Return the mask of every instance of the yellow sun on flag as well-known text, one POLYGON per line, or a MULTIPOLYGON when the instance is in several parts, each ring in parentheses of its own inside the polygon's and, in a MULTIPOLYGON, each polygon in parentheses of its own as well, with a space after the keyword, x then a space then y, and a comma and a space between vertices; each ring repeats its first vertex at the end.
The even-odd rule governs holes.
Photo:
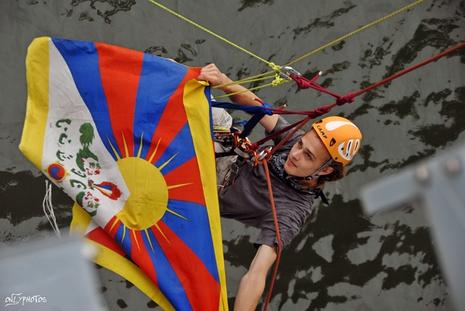
MULTIPOLYGON (((129 156, 126 140, 122 134, 124 145, 124 155, 119 155, 113 147, 113 150, 117 159, 117 164, 129 191, 129 196, 122 210, 115 216, 124 224, 125 228, 129 228, 133 230, 144 230, 154 226, 161 231, 156 225, 167 211, 187 221, 187 218, 173 211, 168 208, 169 193, 169 189, 190 185, 190 183, 167 185, 161 170, 175 158, 176 154, 158 167, 150 162, 156 154, 158 147, 154 150, 147 160, 140 157, 140 151, 136 157, 129 156)), ((157 147, 160 143, 161 139, 157 142, 157 147)))

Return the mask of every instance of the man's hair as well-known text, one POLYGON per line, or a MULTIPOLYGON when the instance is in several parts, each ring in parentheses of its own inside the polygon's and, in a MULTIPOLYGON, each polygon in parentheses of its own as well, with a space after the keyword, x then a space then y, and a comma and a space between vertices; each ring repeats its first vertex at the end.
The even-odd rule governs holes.
POLYGON ((345 175, 346 171, 342 163, 332 160, 329 166, 333 168, 334 170, 330 174, 319 176, 317 182, 317 186, 319 187, 323 187, 325 183, 326 182, 330 181, 334 181, 342 179, 345 175))

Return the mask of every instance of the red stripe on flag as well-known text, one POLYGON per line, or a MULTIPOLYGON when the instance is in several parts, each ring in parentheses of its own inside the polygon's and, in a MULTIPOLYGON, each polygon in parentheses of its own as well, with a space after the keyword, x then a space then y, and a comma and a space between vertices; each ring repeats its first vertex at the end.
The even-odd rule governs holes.
POLYGON ((157 150, 155 155, 151 162, 154 164, 163 154, 172 141, 187 122, 187 118, 183 103, 183 94, 185 83, 190 80, 197 78, 200 68, 189 68, 184 78, 170 98, 162 114, 158 125, 153 136, 150 148, 148 153, 149 158, 157 147, 157 150), (160 144, 158 145, 159 140, 160 140, 160 144))
POLYGON ((118 230, 122 223, 121 222, 116 216, 113 216, 107 223, 104 228, 104 231, 113 239, 115 239, 116 234, 118 230), (116 224, 113 223, 116 221, 116 224))
POLYGON ((131 257, 134 262, 145 272, 156 285, 158 285, 156 273, 154 265, 149 254, 153 250, 146 246, 140 234, 146 234, 137 230, 129 229, 128 233, 130 233, 131 237, 131 257), (134 231, 136 236, 134 238, 134 231))
POLYGON ((157 223, 162 233, 152 226, 152 230, 159 244, 170 263, 183 287, 186 294, 194 310, 204 311, 205 310, 217 310, 219 305, 220 295, 220 285, 210 273, 203 263, 195 254, 163 221, 157 223))
POLYGON ((89 232, 86 236, 88 239, 94 241, 115 252, 122 256, 124 256, 124 252, 123 251, 117 242, 110 237, 102 228, 98 227, 97 228, 89 232))
POLYGON ((117 252, 122 256, 126 257, 126 255, 130 256, 131 260, 141 268, 150 278, 157 286, 157 276, 154 265, 150 257, 151 248, 147 247, 146 246, 141 235, 145 233, 128 228, 126 234, 130 234, 131 250, 131 254, 125 254, 121 246, 114 240, 119 229, 123 225, 121 221, 115 216, 108 222, 103 230, 101 230, 108 238, 110 240, 117 246, 120 251, 117 252), (134 237, 133 230, 136 234, 136 240, 134 237), (114 226, 113 224, 116 219, 116 223, 114 226))
POLYGON ((133 156, 133 124, 136 100, 140 75, 142 69, 143 57, 144 53, 123 48, 100 43, 96 43, 99 59, 99 66, 104 92, 107 100, 111 123, 115 139, 121 152, 121 157, 133 156), (123 134, 127 145, 128 154, 126 154, 123 139, 123 134))
POLYGON ((176 188, 169 189, 169 199, 192 202, 205 205, 204 193, 197 161, 195 157, 181 165, 164 176, 166 182, 168 187, 172 186, 176 188), (189 184, 185 186, 175 187, 177 185, 181 185, 183 184, 189 184))

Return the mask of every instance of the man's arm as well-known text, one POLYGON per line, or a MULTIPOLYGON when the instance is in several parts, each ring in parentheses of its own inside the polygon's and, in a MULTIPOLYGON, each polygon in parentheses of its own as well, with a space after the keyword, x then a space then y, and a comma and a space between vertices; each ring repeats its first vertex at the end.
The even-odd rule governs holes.
POLYGON ((234 311, 251 311, 255 310, 265 288, 266 278, 268 271, 276 259, 277 255, 275 249, 267 245, 261 245, 258 249, 256 254, 246 274, 242 277, 235 300, 234 311))
MULTIPOLYGON (((224 74, 217 68, 215 64, 210 64, 202 68, 198 80, 205 80, 209 82, 213 86, 220 85, 226 85, 220 89, 228 94, 231 93, 246 91, 245 92, 231 96, 232 101, 239 104, 253 106, 261 106, 261 103, 256 99, 260 99, 256 95, 241 85, 235 84, 228 85, 227 84, 234 82, 224 74)), ((276 124, 278 119, 278 115, 266 115, 260 120, 260 124, 264 127, 267 132, 271 132, 274 128, 276 124)))

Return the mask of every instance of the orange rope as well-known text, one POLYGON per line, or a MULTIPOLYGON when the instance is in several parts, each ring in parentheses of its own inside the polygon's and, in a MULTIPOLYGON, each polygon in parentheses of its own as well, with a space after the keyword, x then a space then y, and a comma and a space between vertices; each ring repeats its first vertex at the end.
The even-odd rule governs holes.
POLYGON ((273 193, 271 181, 267 160, 266 159, 261 161, 265 171, 268 189, 269 197, 271 205, 272 210, 276 236, 277 242, 277 257, 274 266, 272 278, 269 287, 268 292, 263 310, 266 311, 268 307, 269 302, 270 302, 273 289, 276 279, 280 261, 281 259, 282 248, 283 248, 280 232, 277 214, 273 193))

